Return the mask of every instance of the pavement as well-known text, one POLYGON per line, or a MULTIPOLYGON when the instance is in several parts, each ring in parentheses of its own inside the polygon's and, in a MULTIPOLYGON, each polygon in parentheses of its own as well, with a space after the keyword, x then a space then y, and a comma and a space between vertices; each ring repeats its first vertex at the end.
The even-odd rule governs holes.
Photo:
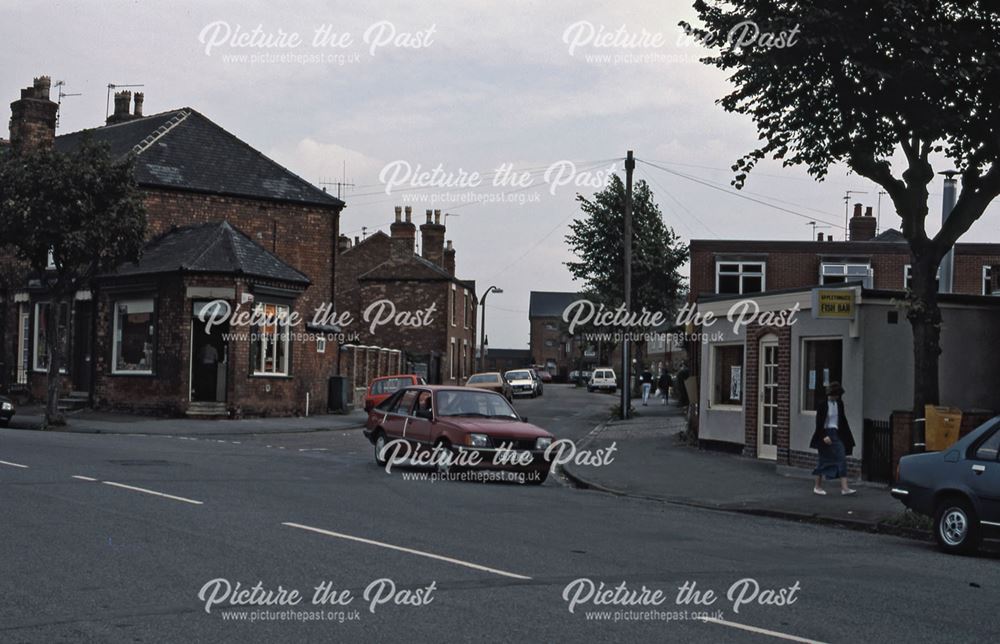
MULTIPOLYGON (((355 410, 346 414, 325 414, 302 417, 279 417, 232 419, 174 418, 157 418, 145 416, 87 410, 66 413, 67 425, 59 427, 52 427, 49 431, 84 433, 173 435, 235 435, 292 433, 362 428, 367 416, 363 411, 355 410)), ((44 414, 41 406, 27 406, 18 409, 9 426, 13 429, 40 429, 44 414)))
POLYGON ((687 426, 682 410, 672 402, 668 407, 651 400, 648 406, 636 405, 638 416, 626 421, 606 421, 594 428, 580 448, 603 453, 614 445, 613 462, 597 465, 566 464, 563 468, 565 474, 578 485, 611 493, 712 509, 839 525, 847 527, 927 538, 929 534, 920 530, 897 525, 905 508, 889 495, 887 486, 860 481, 849 481, 856 495, 841 496, 838 481, 824 482, 825 496, 818 496, 812 493, 814 479, 809 471, 726 453, 689 446, 679 435, 687 426))

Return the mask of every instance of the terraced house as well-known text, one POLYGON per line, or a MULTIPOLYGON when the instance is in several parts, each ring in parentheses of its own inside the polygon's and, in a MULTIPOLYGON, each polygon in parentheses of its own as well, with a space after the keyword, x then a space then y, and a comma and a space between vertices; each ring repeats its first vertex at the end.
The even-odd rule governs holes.
MULTIPOLYGON (((208 329, 198 316, 210 302, 223 299, 234 309, 256 309, 270 314, 295 311, 308 321, 317 307, 332 301, 339 219, 344 203, 277 164, 194 109, 182 108, 144 116, 142 94, 116 93, 114 111, 102 127, 55 137, 57 105, 50 98, 50 79, 41 76, 11 105, 10 152, 32 144, 70 151, 87 136, 107 144, 115 157, 136 156, 135 173, 147 210, 149 240, 141 260, 95 279, 90 288, 76 293, 72 306, 58 316, 68 338, 67 397, 99 407, 172 415, 190 414, 227 416, 293 414, 326 409, 328 377, 337 371, 338 344, 326 341, 334 328, 278 325, 232 328, 223 323, 208 329)), ((45 349, 47 296, 38 275, 27 275, 3 296, 5 376, 11 384, 43 398, 48 360, 45 349)))

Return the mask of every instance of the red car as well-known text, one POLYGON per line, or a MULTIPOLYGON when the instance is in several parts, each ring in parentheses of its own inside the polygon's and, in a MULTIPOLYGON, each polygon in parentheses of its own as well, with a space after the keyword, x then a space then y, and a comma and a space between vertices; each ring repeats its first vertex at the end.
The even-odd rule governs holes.
POLYGON ((381 403, 397 391, 410 385, 425 384, 424 379, 419 376, 412 374, 403 374, 376 378, 369 384, 364 401, 364 408, 367 413, 381 403))
POLYGON ((523 481, 535 485, 543 483, 549 473, 550 461, 544 453, 555 439, 551 434, 520 417, 503 395, 495 392, 463 387, 431 386, 424 385, 405 387, 370 411, 364 434, 374 445, 376 464, 386 466, 384 449, 387 443, 399 439, 415 454, 427 455, 436 449, 445 450, 452 458, 447 463, 433 462, 441 474, 453 469, 467 468, 516 471, 525 474, 523 481), (519 462, 508 460, 516 456, 519 462))

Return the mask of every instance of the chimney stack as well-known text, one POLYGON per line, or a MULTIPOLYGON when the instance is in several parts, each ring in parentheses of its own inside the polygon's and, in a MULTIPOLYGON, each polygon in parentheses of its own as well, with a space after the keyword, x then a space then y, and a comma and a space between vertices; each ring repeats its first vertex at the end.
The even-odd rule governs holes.
POLYGON ((352 247, 351 241, 349 237, 345 235, 341 234, 338 238, 338 252, 342 253, 348 250, 352 247))
POLYGON ((22 89, 20 99, 10 104, 11 114, 9 126, 11 146, 15 153, 37 147, 51 147, 54 141, 56 120, 58 105, 50 100, 51 79, 47 76, 41 76, 34 79, 32 86, 22 89))
POLYGON ((426 222, 420 226, 421 236, 422 256, 426 259, 441 267, 444 267, 444 248, 445 226, 440 223, 440 210, 433 211, 428 209, 426 212, 426 222))
POLYGON ((858 203, 854 207, 854 214, 849 223, 849 227, 850 241, 870 241, 875 238, 876 230, 876 220, 872 213, 872 208, 868 207, 866 213, 862 213, 862 204, 858 203))
POLYGON ((143 110, 144 93, 140 92, 136 92, 134 96, 134 107, 133 116, 136 118, 141 118, 143 114, 142 108, 143 110))
POLYGON ((447 240, 444 252, 444 269, 453 277, 455 276, 456 268, 456 253, 451 240, 447 240))
POLYGON ((414 253, 414 248, 416 233, 416 227, 411 220, 411 209, 408 205, 406 209, 406 220, 404 221, 402 217, 403 209, 399 206, 395 206, 395 220, 390 227, 390 257, 397 260, 402 260, 410 258, 414 253))
POLYGON ((130 91, 126 90, 122 90, 114 93, 114 111, 106 120, 107 125, 126 121, 131 119, 130 108, 132 95, 130 91))

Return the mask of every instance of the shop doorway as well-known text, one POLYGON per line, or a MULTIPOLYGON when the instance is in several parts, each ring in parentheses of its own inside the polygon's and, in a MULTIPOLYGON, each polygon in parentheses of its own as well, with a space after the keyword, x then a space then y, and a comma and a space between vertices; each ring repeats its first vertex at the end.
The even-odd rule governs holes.
POLYGON ((776 337, 768 336, 761 340, 759 350, 759 378, 757 443, 757 450, 758 458, 772 460, 777 459, 778 399, 778 342, 776 337))
POLYGON ((194 402, 226 402, 228 351, 228 345, 225 339, 229 330, 228 322, 224 323, 208 325, 200 319, 201 310, 209 303, 194 303, 191 329, 190 380, 191 385, 190 400, 194 402))

